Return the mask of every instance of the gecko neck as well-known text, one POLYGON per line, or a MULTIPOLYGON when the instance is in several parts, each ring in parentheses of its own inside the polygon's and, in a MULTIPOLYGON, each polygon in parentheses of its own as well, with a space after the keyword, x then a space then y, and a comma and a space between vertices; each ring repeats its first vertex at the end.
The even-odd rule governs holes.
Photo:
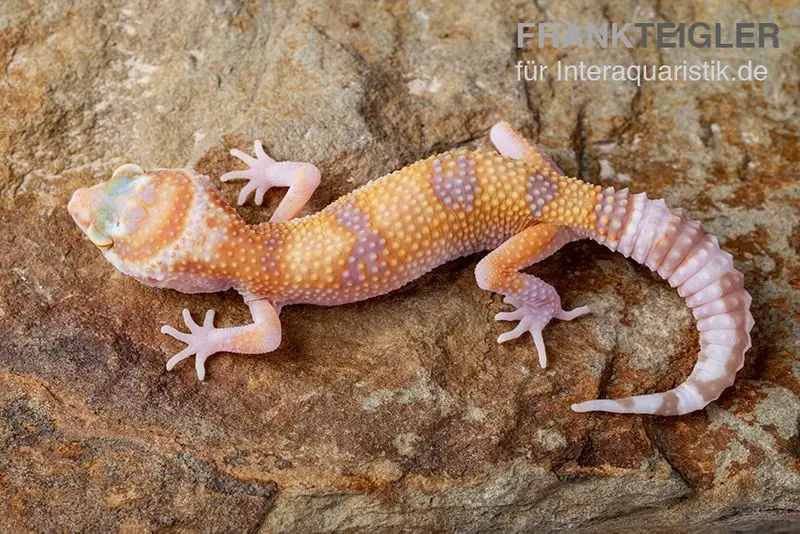
POLYGON ((286 224, 266 222, 255 225, 248 225, 242 220, 232 220, 228 228, 229 232, 240 236, 239 243, 235 250, 225 250, 225 243, 218 244, 222 256, 228 256, 232 259, 228 264, 226 273, 230 278, 233 288, 245 295, 260 299, 267 295, 272 281, 277 280, 280 274, 280 256, 283 237, 286 233, 286 224))

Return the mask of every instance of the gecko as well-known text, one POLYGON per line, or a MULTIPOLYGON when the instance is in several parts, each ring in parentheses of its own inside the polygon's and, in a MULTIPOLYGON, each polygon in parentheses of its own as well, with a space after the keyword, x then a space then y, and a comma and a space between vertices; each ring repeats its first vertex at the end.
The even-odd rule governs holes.
POLYGON ((252 194, 258 206, 270 188, 289 188, 268 222, 249 226, 206 177, 191 169, 157 169, 146 171, 134 163, 119 166, 108 181, 74 191, 67 208, 78 227, 114 267, 145 285, 191 293, 238 290, 252 314, 251 324, 225 328, 214 327, 215 310, 209 310, 199 325, 187 309, 182 310, 188 333, 165 324, 160 331, 187 345, 167 361, 166 370, 194 355, 197 378, 204 380, 206 359, 218 352, 257 354, 273 352, 281 342, 280 308, 294 303, 333 306, 363 300, 393 291, 447 261, 490 249, 474 269, 478 287, 499 294, 514 310, 497 313, 495 320, 518 322, 513 329, 497 337, 500 344, 530 333, 542 368, 548 364, 542 331, 553 318, 570 321, 590 311, 584 306, 565 311, 555 287, 522 269, 547 258, 572 240, 591 239, 646 266, 668 282, 692 310, 699 332, 700 350, 696 364, 687 379, 668 391, 615 399, 597 399, 571 404, 574 411, 680 415, 704 408, 733 383, 751 343, 751 299, 730 254, 694 220, 643 194, 591 184, 566 175, 548 155, 505 122, 492 126, 489 137, 495 150, 453 150, 428 157, 359 187, 312 215, 297 217, 321 181, 320 171, 311 163, 273 161, 256 140, 253 156, 235 149, 230 152, 248 167, 223 174, 220 181, 245 180, 237 201, 242 206, 252 194))

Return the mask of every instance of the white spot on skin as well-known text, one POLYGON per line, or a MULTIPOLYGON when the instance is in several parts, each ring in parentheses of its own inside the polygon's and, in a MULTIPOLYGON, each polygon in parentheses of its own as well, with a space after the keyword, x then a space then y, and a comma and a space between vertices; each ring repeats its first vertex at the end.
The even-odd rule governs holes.
POLYGON ((356 236, 356 241, 348 258, 349 268, 342 273, 342 280, 346 286, 350 286, 367 281, 365 276, 359 269, 360 265, 365 270, 374 274, 384 270, 387 266, 385 261, 377 261, 378 256, 384 249, 385 241, 378 232, 369 228, 369 217, 352 202, 337 210, 337 224, 353 232, 356 236))
POLYGON ((124 210, 119 228, 111 232, 112 237, 124 236, 136 232, 142 220, 144 220, 147 214, 145 209, 136 205, 131 205, 124 210))
POLYGON ((526 186, 526 199, 530 199, 528 202, 534 217, 541 216, 543 206, 553 200, 558 190, 558 186, 553 182, 545 178, 541 174, 537 174, 530 177, 526 186))
POLYGON ((452 210, 463 209, 471 212, 474 198, 479 189, 474 169, 475 162, 460 154, 454 161, 452 157, 445 157, 432 161, 433 171, 430 180, 437 198, 452 210))

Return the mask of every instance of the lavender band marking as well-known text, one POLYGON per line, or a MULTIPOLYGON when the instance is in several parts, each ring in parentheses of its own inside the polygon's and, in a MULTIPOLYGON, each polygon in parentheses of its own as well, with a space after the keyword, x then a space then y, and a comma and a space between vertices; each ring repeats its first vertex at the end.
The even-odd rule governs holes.
POLYGON ((543 206, 552 201, 558 191, 558 185, 540 174, 535 174, 530 177, 526 185, 526 200, 530 207, 532 213, 534 217, 541 217, 543 206))
POLYGON ((364 282, 366 278, 365 274, 358 267, 363 265, 363 270, 370 274, 376 274, 384 270, 387 266, 386 262, 378 259, 385 247, 385 241, 377 231, 369 229, 369 218, 353 201, 336 211, 337 223, 341 226, 353 232, 357 237, 347 261, 346 267, 342 274, 342 282, 347 288, 364 282))
POLYGON ((435 194, 440 201, 453 210, 462 209, 468 212, 472 210, 475 197, 479 189, 475 173, 475 162, 462 154, 455 158, 447 157, 444 161, 440 159, 432 160, 433 172, 430 178, 435 194))

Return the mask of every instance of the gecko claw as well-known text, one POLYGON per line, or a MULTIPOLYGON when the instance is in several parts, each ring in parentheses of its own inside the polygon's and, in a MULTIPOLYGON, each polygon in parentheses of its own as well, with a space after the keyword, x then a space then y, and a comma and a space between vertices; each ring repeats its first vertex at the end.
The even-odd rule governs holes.
POLYGON ((163 325, 160 332, 171 336, 187 345, 184 349, 172 356, 166 363, 166 370, 171 371, 176 364, 194 355, 196 372, 199 380, 205 380, 205 361, 218 350, 218 329, 213 326, 215 310, 208 310, 202 325, 198 325, 192 317, 188 309, 183 309, 183 319, 190 332, 182 332, 169 325, 163 325))

